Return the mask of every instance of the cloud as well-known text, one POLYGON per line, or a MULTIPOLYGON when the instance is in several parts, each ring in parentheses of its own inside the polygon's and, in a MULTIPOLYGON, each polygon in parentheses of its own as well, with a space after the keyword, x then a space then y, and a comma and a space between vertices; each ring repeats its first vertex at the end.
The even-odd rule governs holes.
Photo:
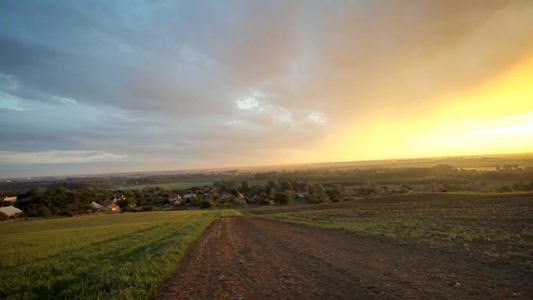
POLYGON ((35 153, 102 153, 95 158, 112 157, 134 169, 165 161, 177 168, 222 165, 263 164, 302 159, 324 150, 324 142, 355 123, 360 131, 368 127, 368 119, 433 106, 441 96, 484 83, 510 68, 531 53, 533 47, 532 20, 533 5, 526 1, 470 1, 466 2, 412 1, 399 3, 386 1, 330 2, 309 1, 155 2, 144 1, 121 3, 104 1, 70 2, 39 1, 35 3, 5 2, 0 4, 0 117, 1 150, 26 156, 35 153))
POLYGON ((42 152, 20 153, 4 151, 0 151, 0 160, 4 163, 35 164, 71 163, 85 163, 92 162, 113 161, 122 159, 124 156, 108 153, 101 151, 55 151, 42 152))

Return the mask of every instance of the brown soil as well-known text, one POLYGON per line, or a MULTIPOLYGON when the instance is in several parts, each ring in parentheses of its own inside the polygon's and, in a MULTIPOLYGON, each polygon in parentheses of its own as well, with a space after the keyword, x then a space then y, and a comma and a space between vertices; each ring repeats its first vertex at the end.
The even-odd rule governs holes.
POLYGON ((531 272, 515 270, 511 265, 491 265, 456 249, 434 249, 411 246, 402 246, 374 237, 365 237, 339 230, 323 230, 253 217, 222 218, 212 223, 203 236, 194 243, 183 258, 176 273, 157 292, 156 299, 175 299, 179 298, 200 299, 381 299, 533 299, 531 272))

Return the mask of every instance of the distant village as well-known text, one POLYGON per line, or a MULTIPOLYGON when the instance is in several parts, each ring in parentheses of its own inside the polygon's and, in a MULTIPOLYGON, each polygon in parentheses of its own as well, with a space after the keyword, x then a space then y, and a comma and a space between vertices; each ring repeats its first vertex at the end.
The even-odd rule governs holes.
MULTIPOLYGON (((222 174, 224 179, 216 179, 209 185, 204 174, 186 174, 187 178, 200 178, 201 185, 188 188, 167 188, 164 184, 174 178, 170 176, 134 178, 130 181, 138 182, 126 189, 119 185, 109 186, 109 183, 126 182, 130 179, 114 178, 102 178, 75 179, 63 181, 69 188, 62 186, 62 181, 53 182, 42 188, 28 178, 27 182, 6 183, 19 188, 15 190, 0 190, 0 219, 26 218, 62 216, 88 215, 98 213, 124 213, 160 210, 203 209, 222 207, 233 207, 299 204, 312 204, 358 200, 389 195, 424 192, 429 193, 499 193, 533 191, 532 168, 513 165, 506 165, 489 171, 467 170, 440 164, 433 167, 423 168, 394 168, 333 170, 315 170, 288 172, 276 172, 245 174, 222 174), (143 180, 158 181, 151 184, 141 184, 143 180), (387 185, 377 183, 377 181, 391 183, 387 185), (405 183, 408 179, 415 184, 405 183), (294 179, 300 177, 306 179, 294 179)), ((170 181, 180 184, 188 181, 170 181)))

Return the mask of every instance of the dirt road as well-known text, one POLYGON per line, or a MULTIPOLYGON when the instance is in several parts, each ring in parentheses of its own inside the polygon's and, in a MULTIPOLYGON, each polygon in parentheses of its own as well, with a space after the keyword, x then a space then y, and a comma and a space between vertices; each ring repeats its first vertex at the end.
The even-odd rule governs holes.
POLYGON ((532 289, 528 284, 531 274, 517 272, 510 267, 491 265, 462 253, 439 249, 425 249, 412 246, 400 246, 377 238, 361 237, 348 232, 317 229, 268 220, 256 217, 220 218, 210 226, 202 237, 193 244, 182 260, 176 274, 163 285, 157 293, 155 299, 374 299, 532 299, 532 289))

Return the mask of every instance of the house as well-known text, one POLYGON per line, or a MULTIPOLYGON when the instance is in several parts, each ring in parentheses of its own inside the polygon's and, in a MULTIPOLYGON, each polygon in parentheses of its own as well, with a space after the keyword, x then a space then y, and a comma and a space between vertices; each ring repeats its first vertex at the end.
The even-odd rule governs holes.
POLYGON ((346 188, 343 192, 342 190, 342 195, 345 196, 355 196, 356 194, 355 190, 354 190, 351 188, 346 188))
POLYGON ((97 210, 95 211, 101 211, 103 207, 101 207, 103 206, 99 204, 93 201, 92 203, 91 201, 91 206, 97 210))
POLYGON ((2 207, 0 208, 0 212, 6 215, 7 215, 7 217, 15 216, 17 214, 22 213, 22 210, 19 209, 13 206, 5 206, 7 207, 2 207))
POLYGON ((122 200, 126 200, 126 196, 122 194, 118 195, 115 195, 114 199, 113 200, 114 203, 118 203, 117 202, 122 200))
POLYGON ((296 197, 301 198, 306 198, 310 195, 306 192, 298 192, 296 195, 296 197))
POLYGON ((181 196, 178 194, 170 194, 168 197, 168 199, 171 204, 175 203, 176 204, 180 204, 182 200, 181 196))
POLYGON ((103 207, 107 207, 114 203, 115 203, 114 198, 113 200, 111 199, 105 199, 102 205, 103 207))
POLYGON ((3 200, 5 202, 15 202, 17 200, 17 196, 13 196, 15 197, 4 197, 3 200))
POLYGON ((106 206, 106 207, 112 211, 119 211, 120 207, 115 203, 111 203, 110 205, 106 206))
POLYGON ((245 197, 241 194, 243 193, 239 193, 236 201, 236 204, 241 205, 246 205, 245 197))
POLYGON ((386 188, 382 187, 378 187, 377 192, 380 195, 386 195, 388 193, 386 188))
POLYGON ((196 196, 195 194, 191 193, 189 194, 185 194, 182 198, 183 201, 187 202, 191 202, 196 196))

